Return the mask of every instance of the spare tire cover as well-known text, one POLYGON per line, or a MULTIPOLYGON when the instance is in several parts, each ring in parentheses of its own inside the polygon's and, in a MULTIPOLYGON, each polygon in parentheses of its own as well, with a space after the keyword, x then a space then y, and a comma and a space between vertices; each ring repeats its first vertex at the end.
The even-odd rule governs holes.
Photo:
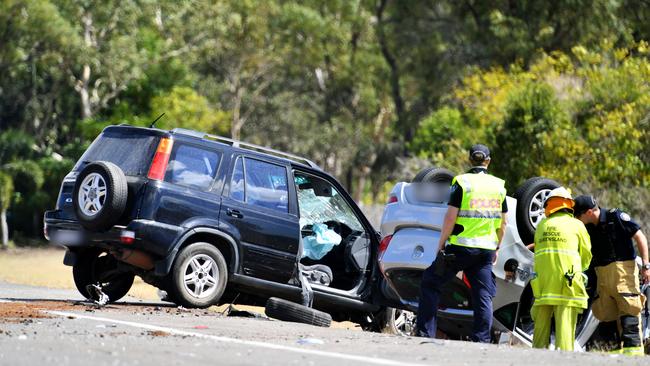
POLYGON ((81 225, 85 228, 92 231, 104 231, 110 229, 121 217, 126 207, 128 195, 128 187, 125 175, 119 167, 111 162, 101 161, 88 164, 77 177, 72 197, 75 213, 81 225))

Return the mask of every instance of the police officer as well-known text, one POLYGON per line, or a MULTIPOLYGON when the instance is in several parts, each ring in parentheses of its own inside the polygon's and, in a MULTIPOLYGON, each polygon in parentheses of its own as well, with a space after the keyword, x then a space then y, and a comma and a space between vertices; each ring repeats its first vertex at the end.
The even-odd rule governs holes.
POLYGON ((492 271, 492 267, 505 227, 505 213, 507 212, 505 182, 487 173, 487 168, 490 162, 490 150, 484 145, 476 144, 469 150, 470 162, 474 165, 467 173, 455 177, 452 182, 451 193, 438 244, 436 260, 424 271, 421 284, 417 324, 417 333, 421 336, 435 337, 437 328, 436 319, 441 287, 460 271, 464 271, 470 283, 474 313, 474 319, 472 340, 478 342, 491 342, 492 300, 496 293, 496 286, 492 271), (449 238, 449 246, 444 246, 449 238))
POLYGON ((537 275, 531 282, 531 285, 535 299, 531 312, 535 325, 533 339, 533 348, 547 348, 550 342, 551 318, 555 318, 555 348, 572 351, 574 347, 577 315, 587 308, 588 298, 585 286, 585 280, 582 274, 588 267, 591 259, 590 242, 586 228, 582 222, 574 218, 573 213, 574 202, 568 190, 562 186, 551 191, 544 204, 546 218, 540 222, 536 230, 534 239, 535 247, 535 260, 534 269, 537 275))
POLYGON ((620 340, 615 346, 621 353, 633 355, 643 355, 643 347, 640 326, 641 322, 640 315, 645 299, 640 292, 639 273, 635 260, 636 256, 634 249, 633 241, 635 242, 643 264, 641 275, 643 281, 647 283, 650 279, 650 266, 647 240, 637 223, 632 220, 628 214, 618 209, 607 210, 598 206, 594 198, 589 195, 576 196, 575 216, 585 223, 591 239, 593 259, 592 266, 595 270, 597 278, 597 294, 592 307, 594 316, 601 321, 610 323, 601 325, 610 328, 616 327, 615 321, 620 322, 623 347, 620 349, 620 340))

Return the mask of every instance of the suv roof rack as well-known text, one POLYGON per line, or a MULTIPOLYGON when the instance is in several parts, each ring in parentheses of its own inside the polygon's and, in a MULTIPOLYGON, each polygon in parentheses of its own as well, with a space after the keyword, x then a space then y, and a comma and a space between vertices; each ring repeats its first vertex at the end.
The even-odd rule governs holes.
POLYGON ((317 164, 310 160, 296 155, 283 152, 278 150, 249 143, 220 136, 187 129, 181 128, 174 128, 171 133, 179 133, 203 139, 210 139, 219 142, 228 144, 234 147, 265 153, 290 160, 307 165, 315 169, 322 170, 317 164))

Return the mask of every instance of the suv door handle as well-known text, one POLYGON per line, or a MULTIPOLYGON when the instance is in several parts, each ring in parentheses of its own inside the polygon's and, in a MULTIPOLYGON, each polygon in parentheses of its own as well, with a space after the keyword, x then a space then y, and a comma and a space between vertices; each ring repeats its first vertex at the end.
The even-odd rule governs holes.
POLYGON ((240 211, 229 208, 226 211, 227 215, 232 217, 239 218, 243 218, 243 215, 240 211))

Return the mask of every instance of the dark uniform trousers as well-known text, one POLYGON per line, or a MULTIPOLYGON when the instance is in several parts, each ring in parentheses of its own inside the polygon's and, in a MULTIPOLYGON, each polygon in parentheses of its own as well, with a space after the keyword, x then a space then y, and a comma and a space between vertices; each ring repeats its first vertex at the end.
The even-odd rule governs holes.
POLYGON ((470 248, 454 245, 448 245, 445 249, 446 253, 455 255, 455 260, 446 263, 442 271, 437 266, 441 265, 441 261, 437 260, 423 272, 417 319, 417 329, 422 332, 426 332, 430 337, 435 337, 437 328, 437 311, 440 299, 441 288, 460 271, 464 271, 470 283, 473 308, 474 312, 472 341, 489 343, 491 339, 492 315, 492 300, 496 293, 496 286, 495 279, 492 273, 492 267, 495 251, 486 249, 470 248))

